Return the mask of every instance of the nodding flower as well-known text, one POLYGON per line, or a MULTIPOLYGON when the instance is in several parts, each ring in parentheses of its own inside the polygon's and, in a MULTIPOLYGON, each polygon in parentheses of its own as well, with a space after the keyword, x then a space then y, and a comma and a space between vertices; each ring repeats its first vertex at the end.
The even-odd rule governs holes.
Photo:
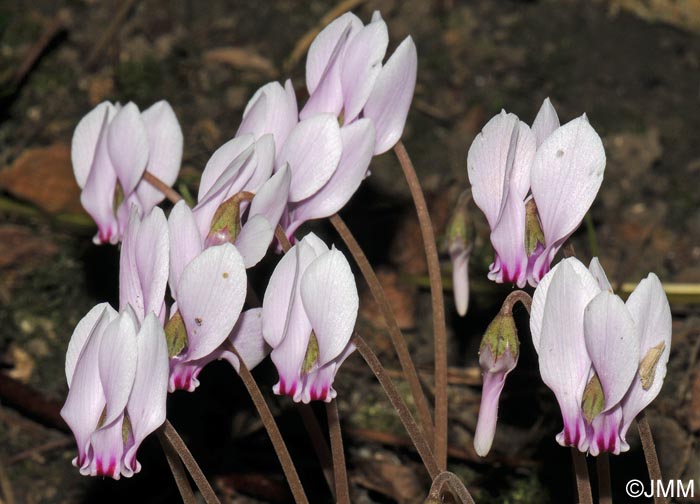
POLYGON ((625 303, 614 294, 599 262, 595 257, 588 268, 574 258, 568 258, 558 264, 542 279, 533 296, 530 326, 535 348, 538 353, 540 373, 545 384, 554 392, 562 413, 564 428, 555 438, 563 446, 575 446, 581 451, 596 455, 602 452, 620 453, 629 450, 625 437, 633 419, 658 395, 665 377, 671 342, 671 314, 669 304, 659 279, 652 273, 642 280, 625 303))
POLYGON ((579 225, 595 198, 602 182, 606 159, 601 139, 589 123, 585 114, 562 126, 550 101, 546 98, 531 128, 516 116, 503 111, 489 121, 471 145, 467 160, 467 171, 474 201, 485 215, 491 230, 490 240, 496 254, 487 277, 498 283, 511 282, 522 288, 527 282, 534 287, 548 271, 557 252, 579 225))
POLYGON ((337 394, 332 385, 339 366, 356 348, 350 341, 356 321, 359 301, 355 280, 347 260, 341 252, 334 248, 329 249, 314 233, 309 233, 286 253, 274 270, 264 296, 262 311, 262 329, 265 340, 272 347, 271 358, 278 371, 279 380, 273 389, 276 394, 291 396, 295 401, 307 403, 313 400, 331 401, 337 394))
POLYGON ((130 305, 119 314, 104 302, 94 307, 78 324, 70 340, 66 357, 65 371, 69 389, 67 400, 60 414, 72 430, 78 446, 78 456, 72 461, 83 475, 108 476, 118 480, 120 476, 130 477, 141 470, 141 465, 136 458, 138 449, 144 439, 165 421, 168 377, 168 356, 165 338, 161 324, 151 311, 141 323, 130 305))
POLYGON ((107 243, 116 244, 121 240, 133 206, 138 207, 140 215, 147 215, 165 196, 143 179, 144 172, 148 171, 171 187, 179 173, 183 149, 183 135, 177 119, 170 105, 165 101, 160 101, 142 112, 131 102, 123 106, 106 102, 101 103, 80 120, 72 138, 71 154, 75 179, 82 190, 81 203, 97 224, 98 232, 93 240, 97 244, 107 243))

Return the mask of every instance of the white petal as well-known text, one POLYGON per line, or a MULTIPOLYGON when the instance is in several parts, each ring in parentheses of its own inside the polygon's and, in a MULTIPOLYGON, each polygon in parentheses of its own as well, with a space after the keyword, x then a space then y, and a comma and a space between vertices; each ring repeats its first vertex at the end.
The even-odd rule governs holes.
POLYGON ((180 279, 177 296, 178 308, 186 326, 189 341, 184 360, 195 360, 206 356, 216 349, 226 338, 234 326, 242 308, 246 293, 247 283, 245 268, 242 257, 232 244, 226 243, 205 250, 187 265, 180 279))
POLYGON ((172 209, 168 219, 168 223, 170 240, 170 268, 169 281, 171 293, 175 296, 178 291, 178 285, 180 277, 185 268, 203 249, 203 245, 201 236, 196 224, 192 211, 184 200, 177 203, 172 209))
POLYGON ((383 153, 393 147, 400 139, 403 131, 415 88, 417 67, 417 54, 415 44, 409 35, 397 48, 381 70, 364 108, 364 116, 373 120, 377 135, 375 149, 375 155, 383 153))
POLYGON ((277 165, 282 166, 288 162, 292 173, 289 200, 293 202, 307 198, 316 192, 330 179, 337 167, 341 157, 342 149, 342 143, 339 125, 335 117, 328 114, 321 114, 299 122, 289 135, 286 142, 280 151, 277 165))
POLYGON ((102 331, 108 322, 112 320, 117 316, 117 312, 107 303, 100 303, 92 308, 78 323, 74 330, 69 342, 66 354, 65 365, 65 372, 68 386, 70 387, 77 362, 88 340, 96 330, 102 331))
POLYGON ((74 174, 78 184, 82 189, 87 181, 95 156, 99 139, 103 130, 107 128, 110 121, 116 112, 113 105, 106 101, 99 104, 80 120, 73 134, 71 148, 71 156, 74 174))
POLYGON ((584 332, 587 350, 596 373, 601 383, 605 399, 604 411, 608 410, 620 402, 627 391, 639 368, 639 340, 633 319, 623 301, 617 296, 606 290, 598 294, 586 307, 584 317, 584 332))
POLYGON ((282 214, 286 208, 291 180, 291 172, 288 165, 286 164, 276 172, 260 189, 256 194, 251 203, 249 216, 261 215, 266 217, 269 222, 275 226, 279 223, 282 214))
POLYGON ((256 265, 264 256, 271 243, 274 236, 274 229, 265 216, 261 215, 254 215, 245 223, 235 241, 235 245, 242 257, 246 268, 250 268, 256 265))
POLYGON ((149 149, 147 129, 138 108, 134 103, 130 102, 117 113, 109 126, 107 134, 109 153, 112 163, 125 195, 131 194, 140 180, 146 167, 149 156, 149 149))
POLYGON ((359 301, 355 280, 348 261, 340 251, 333 249, 321 255, 308 266, 301 279, 301 295, 305 309, 317 337, 319 349, 319 365, 323 366, 339 355, 347 345, 353 332, 356 321, 359 301))
MULTIPOLYGON (((144 111, 141 116, 146 127, 148 137, 149 153, 147 170, 169 186, 173 185, 177 178, 182 160, 183 146, 183 134, 176 116, 172 108, 167 101, 161 100, 144 111)), ((144 180, 137 187, 136 192, 144 208, 145 213, 149 212, 151 208, 163 200, 165 195, 144 180)))
POLYGON ((608 291, 612 293, 613 291, 612 287, 597 257, 593 257, 589 265, 589 270, 593 276, 596 280, 601 290, 608 291))
POLYGON ((562 243, 578 226, 594 200, 602 182, 605 165, 605 152, 600 138, 584 117, 580 117, 561 127, 551 134, 536 152, 531 171, 531 189, 538 211, 548 249, 562 243))
MULTIPOLYGON (((214 185, 227 170, 231 165, 233 161, 237 159, 248 149, 253 145, 254 139, 253 134, 247 134, 233 138, 217 149, 208 161, 202 174, 198 194, 198 201, 202 201, 211 190, 214 185)), ((236 166, 240 167, 243 163, 238 163, 236 166)), ((229 172, 228 177, 234 174, 229 172)))
POLYGON ((555 109, 552 105, 550 100, 546 97, 532 125, 532 129, 535 135, 537 147, 539 147, 549 135, 557 129, 560 125, 559 119, 555 109))
POLYGON ((510 173, 513 165, 514 147, 517 141, 516 127, 520 124, 516 115, 503 112, 492 118, 474 140, 469 150, 467 159, 468 175, 474 201, 487 218, 490 228, 494 229, 500 218, 505 205, 509 187, 510 173))
POLYGON ((136 322, 128 311, 127 311, 122 313, 107 326, 100 344, 99 355, 99 374, 106 400, 105 425, 110 424, 122 414, 127 403, 133 387, 137 361, 136 334, 136 322))

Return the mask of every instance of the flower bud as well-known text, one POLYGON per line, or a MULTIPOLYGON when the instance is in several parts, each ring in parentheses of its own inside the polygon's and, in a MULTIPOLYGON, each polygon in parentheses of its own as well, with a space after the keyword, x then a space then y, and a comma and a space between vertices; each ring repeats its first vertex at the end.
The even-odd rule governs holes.
POLYGON ((460 316, 466 315, 469 301, 469 287, 468 264, 472 248, 473 226, 467 206, 471 198, 469 192, 465 191, 460 196, 456 207, 447 227, 447 244, 453 269, 453 289, 456 308, 460 316))
POLYGON ((498 402, 508 373, 514 369, 517 363, 519 354, 519 341, 517 335, 517 330, 511 313, 502 310, 494 319, 487 329, 480 346, 479 355, 479 363, 483 373, 483 385, 481 403, 474 440, 474 446, 478 455, 483 457, 487 455, 491 447, 495 433, 498 409, 498 402))

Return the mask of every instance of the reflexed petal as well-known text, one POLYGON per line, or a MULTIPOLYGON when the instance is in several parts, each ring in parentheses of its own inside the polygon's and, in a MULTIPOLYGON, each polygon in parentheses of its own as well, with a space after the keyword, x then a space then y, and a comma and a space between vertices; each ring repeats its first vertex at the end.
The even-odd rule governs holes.
POLYGON ((288 162, 292 173, 289 200, 295 202, 307 198, 319 190, 330 179, 337 167, 341 157, 342 149, 342 141, 337 119, 333 116, 326 114, 321 114, 299 122, 290 134, 280 153, 277 164, 279 167, 288 162))
POLYGON ((360 119, 341 129, 342 146, 342 155, 337 168, 327 183, 316 193, 295 205, 292 214, 292 218, 295 222, 304 221, 331 216, 342 209, 359 187, 365 176, 373 155, 375 140, 375 132, 372 122, 367 119, 360 119))
POLYGON ((260 190, 264 183, 268 181, 273 174, 275 158, 275 143, 272 134, 266 134, 258 139, 255 143, 254 150, 254 159, 252 160, 255 164, 254 172, 242 189, 256 193, 260 190))
POLYGON ((249 216, 261 215, 267 218, 270 223, 276 226, 280 219, 287 205, 287 201, 291 182, 291 171, 286 163, 262 186, 253 199, 250 206, 249 216))
POLYGON ((341 81, 344 104, 344 123, 349 124, 360 114, 372 90, 382 67, 382 62, 387 49, 389 38, 386 24, 380 17, 362 28, 348 41, 345 51, 341 72, 341 81))
POLYGON ((99 104, 80 120, 73 134, 71 148, 71 156, 74 174, 78 185, 82 188, 85 186, 94 161, 99 139, 107 127, 110 121, 116 112, 114 106, 109 102, 106 101, 99 104))
POLYGON ((374 151, 376 155, 383 153, 393 147, 401 138, 414 92, 416 80, 417 64, 417 54, 415 44, 409 35, 398 47, 382 68, 364 108, 364 116, 373 120, 376 130, 376 143, 374 151))
POLYGON ((120 311, 124 310, 129 304, 142 319, 145 312, 144 305, 144 301, 139 274, 137 256, 137 251, 141 221, 138 208, 135 206, 131 206, 129 220, 124 234, 120 256, 119 281, 119 305, 120 311))
POLYGON ((265 216, 261 215, 253 215, 243 226, 234 244, 241 255, 246 268, 250 268, 256 265, 264 256, 274 236, 274 230, 272 226, 265 216))
POLYGON ((258 89, 249 102, 243 114, 243 119, 236 136, 252 132, 257 139, 267 134, 272 134, 274 138, 274 143, 279 146, 283 145, 289 133, 298 121, 298 111, 295 93, 290 80, 286 80, 284 89, 278 82, 271 82, 258 89))
POLYGON ((515 150, 510 147, 515 146, 517 141, 516 128, 519 123, 517 116, 503 111, 488 122, 474 140, 469 150, 467 160, 469 181, 472 187, 472 194, 475 202, 485 215, 492 230, 496 227, 505 206, 515 150))
POLYGON ((641 375, 647 379, 647 390, 643 389, 641 377, 635 377, 629 390, 622 402, 623 418, 622 434, 623 438, 635 417, 649 404, 653 401, 660 391, 667 371, 667 363, 669 358, 672 336, 672 321, 669 303, 661 283, 655 274, 651 273, 646 278, 642 280, 629 297, 626 304, 634 320, 640 336, 640 354, 641 360, 650 355, 650 351, 658 352, 656 365, 642 370, 640 365, 641 375))
POLYGON ((537 151, 531 170, 531 190, 538 209, 546 244, 546 250, 539 258, 535 268, 535 277, 550 264, 556 251, 578 226, 591 205, 601 185, 605 166, 605 152, 600 138, 583 115, 561 127, 551 134, 537 151))
POLYGON ((528 257, 525 248, 525 204, 523 200, 509 193, 507 197, 507 202, 496 227, 492 232, 490 238, 497 257, 488 274, 488 278, 499 283, 508 282, 516 283, 519 288, 524 287, 527 282, 527 271, 528 257))
POLYGON ((612 287, 597 257, 593 257, 589 265, 589 270, 593 276, 596 280, 601 290, 608 291, 612 293, 613 291, 612 287))
POLYGON ((566 263, 572 267, 591 299, 600 292, 595 279, 583 264, 577 259, 572 257, 566 259, 555 265, 539 283, 533 295, 530 318, 530 327, 534 348, 539 354, 540 338, 545 306, 550 284, 555 273, 562 263, 566 263))
MULTIPOLYGON (((198 194, 198 201, 201 202, 208 194, 216 183, 222 176, 225 172, 227 175, 226 180, 230 180, 234 176, 236 171, 243 165, 241 155, 249 149, 254 143, 254 138, 252 134, 245 134, 247 135, 238 136, 230 140, 217 149, 208 161, 202 174, 198 194), (234 170, 229 169, 233 166, 238 168, 234 170), (240 160, 234 165, 232 163, 236 160, 240 160)), ((252 151, 247 154, 252 155, 252 151)))
POLYGON ((95 221, 98 226, 98 234, 93 241, 97 244, 107 242, 115 244, 119 241, 119 234, 117 222, 114 215, 114 197, 117 181, 117 176, 109 155, 107 143, 108 129, 106 125, 108 118, 106 114, 104 118, 105 125, 100 133, 92 166, 81 193, 81 203, 85 209, 95 221))
MULTIPOLYGON (((107 303, 100 303, 92 308, 78 323, 74 330, 68 345, 65 362, 65 370, 67 383, 70 388, 76 364, 87 342, 97 328, 100 321, 105 317, 107 324, 117 316, 117 312, 107 303)), ((100 331, 104 329, 104 327, 100 327, 100 331)))
POLYGON ((195 220, 204 238, 209 232, 212 219, 220 204, 230 197, 244 189, 245 186, 255 172, 256 166, 254 155, 254 146, 252 145, 234 159, 214 183, 204 197, 200 198, 198 203, 193 210, 195 220))
POLYGON ((510 172, 509 194, 521 201, 524 201, 530 189, 530 172, 536 151, 536 143, 535 136, 531 129, 523 122, 519 120, 516 132, 515 145, 513 155, 512 168, 510 172))
MULTIPOLYGON (((262 308, 256 308, 243 311, 229 337, 229 339, 243 359, 248 369, 252 369, 260 363, 270 352, 270 348, 265 342, 262 335, 262 308)), ((225 359, 239 372, 239 360, 231 351, 227 350, 221 352, 219 359, 225 359)))
POLYGON ((172 209, 168 219, 168 223, 170 240, 170 275, 169 279, 171 293, 174 297, 177 294, 180 277, 185 268, 203 249, 203 244, 199 229, 197 227, 192 211, 184 200, 177 203, 172 209))
POLYGON ((623 301, 617 296, 607 291, 600 292, 586 307, 584 315, 584 332, 586 347, 596 373, 601 383, 605 399, 604 411, 608 411, 623 398, 637 372, 639 365, 639 339, 634 321, 623 301))
POLYGON ((67 399, 60 413, 74 434, 78 449, 78 457, 72 462, 78 467, 85 465, 88 452, 88 445, 90 437, 97 427, 99 421, 105 406, 105 397, 99 374, 98 360, 100 347, 105 329, 111 323, 109 311, 104 310, 93 329, 75 363, 67 399))
POLYGON ((146 318, 136 338, 136 346, 138 355, 133 390, 127 404, 127 409, 134 440, 133 444, 128 450, 124 458, 126 470, 137 473, 141 466, 136 460, 136 453, 142 441, 165 421, 166 415, 166 402, 168 390, 169 366, 168 353, 164 331, 155 315, 149 314, 146 318))
MULTIPOLYGON (((148 139, 148 149, 149 155, 148 159, 147 170, 170 187, 175 183, 179 172, 182 159, 183 147, 183 134, 175 113, 167 101, 161 100, 144 111, 141 115, 147 131, 148 139)), ((144 212, 148 213, 152 207, 162 201, 165 197, 160 191, 153 187, 147 181, 143 181, 136 187, 136 192, 144 208, 144 212)))
POLYGON ((348 12, 339 17, 326 26, 314 39, 309 47, 306 64, 306 82, 309 95, 313 94, 329 64, 332 56, 343 36, 347 37, 351 31, 360 29, 363 25, 359 18, 353 14, 348 12))
POLYGON ((299 243, 286 252, 273 271, 264 294, 262 309, 262 329, 264 338, 269 345, 274 348, 279 345, 284 337, 287 320, 295 290, 295 286, 298 281, 297 277, 298 273, 298 253, 299 243))
POLYGON ((146 167, 149 156, 149 146, 147 129, 138 108, 134 103, 130 102, 117 113, 109 126, 107 133, 109 155, 125 195, 131 194, 140 180, 146 167))
POLYGON ((106 400, 106 409, 104 421, 105 425, 110 424, 122 414, 125 408, 133 387, 136 370, 137 358, 136 326, 135 321, 129 312, 123 312, 106 327, 100 346, 98 359, 99 365, 99 374, 106 400))
POLYGON ((581 450, 585 450, 585 427, 580 405, 591 367, 591 362, 587 354, 583 331, 583 317, 585 307, 596 294, 587 290, 571 263, 564 261, 560 265, 550 283, 544 308, 539 346, 539 367, 543 381, 555 394, 563 416, 564 429, 557 437, 557 441, 563 446, 577 446, 581 450))
POLYGON ((143 302, 144 312, 137 314, 140 320, 150 312, 158 315, 162 308, 165 296, 165 289, 168 281, 169 271, 169 239, 168 224, 162 209, 155 207, 142 221, 138 231, 138 237, 135 245, 136 249, 136 260, 141 288, 143 295, 143 302))
POLYGON ((532 129, 536 139, 537 148, 544 142, 550 134, 560 127, 560 122, 556 111, 552 105, 550 99, 546 97, 532 125, 532 129))
POLYGON ((178 287, 178 308, 186 326, 189 341, 185 356, 187 360, 194 360, 204 357, 216 349, 226 338, 232 329, 239 315, 245 299, 247 285, 245 267, 241 256, 232 244, 228 243, 206 249, 186 266, 180 279, 178 287))
POLYGON ((321 255, 311 263, 301 277, 300 287, 303 304, 317 338, 319 351, 318 360, 321 367, 339 355, 347 345, 353 332, 356 321, 359 301, 355 279, 347 259, 340 251, 333 249, 321 255))

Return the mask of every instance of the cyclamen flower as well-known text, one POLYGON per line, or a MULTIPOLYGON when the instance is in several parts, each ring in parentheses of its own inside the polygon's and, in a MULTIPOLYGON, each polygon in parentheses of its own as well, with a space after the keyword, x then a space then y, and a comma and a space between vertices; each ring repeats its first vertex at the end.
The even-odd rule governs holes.
MULTIPOLYGON (((247 290, 246 264, 244 258, 234 245, 227 243, 207 247, 198 227, 192 210, 182 201, 175 205, 168 219, 171 240, 169 281, 172 295, 176 302, 171 308, 171 315, 166 327, 168 338, 170 361, 169 391, 182 389, 192 391, 199 385, 198 375, 207 364, 218 359, 226 359, 238 371, 238 359, 226 346, 227 341, 235 346, 249 368, 255 367, 270 352, 262 337, 260 309, 252 309, 241 313, 247 290)), ((263 253, 269 244, 269 239, 265 238, 263 253)), ((265 198, 258 202, 264 207, 265 198)), ((251 206, 251 213, 257 211, 251 206)), ((262 188, 259 195, 264 196, 262 188)))
POLYGON ((381 154, 394 146, 401 136, 415 88, 417 65, 416 47, 410 36, 406 37, 387 61, 382 65, 388 44, 388 29, 379 12, 375 11, 369 24, 365 26, 359 18, 351 13, 344 14, 332 22, 320 32, 309 47, 306 68, 306 82, 310 98, 300 113, 302 120, 320 113, 329 113, 336 117, 342 115, 342 125, 347 125, 362 117, 371 119, 376 130, 374 154, 381 154))
POLYGON ((334 248, 330 249, 311 232, 286 253, 273 272, 264 297, 262 311, 262 329, 265 340, 273 348, 271 356, 279 374, 279 382, 272 388, 276 394, 291 396, 295 401, 307 403, 313 400, 331 401, 337 394, 332 385, 338 368, 355 348, 350 341, 356 320, 359 300, 354 277, 345 256, 334 248))
POLYGON ((602 269, 595 257, 588 269, 574 257, 557 264, 542 280, 534 293, 530 323, 534 346, 539 355, 539 367, 544 382, 554 392, 562 412, 564 428, 556 437, 561 446, 575 446, 594 455, 604 452, 620 453, 629 449, 625 436, 634 418, 658 395, 665 377, 671 342, 671 313, 662 285, 653 272, 638 284, 626 303, 613 293, 602 269))
POLYGON ((488 278, 498 283, 512 282, 522 288, 527 282, 534 287, 548 271, 557 252, 578 226, 592 203, 601 185, 605 166, 605 153, 601 140, 584 115, 562 126, 548 98, 543 104, 531 129, 514 115, 503 111, 489 121, 470 147, 467 160, 468 174, 474 200, 485 215, 491 229, 491 242, 495 251, 495 260, 490 266, 488 278))
POLYGON ((168 373, 168 356, 163 329, 153 313, 149 313, 140 324, 130 306, 119 314, 104 302, 94 307, 78 324, 69 342, 65 367, 69 393, 61 415, 73 432, 78 446, 78 456, 72 461, 83 475, 106 476, 119 479, 121 475, 129 477, 140 471, 141 465, 136 458, 138 448, 144 439, 165 421, 168 373))
POLYGON ((98 225, 98 232, 93 241, 97 244, 119 242, 128 221, 131 207, 135 205, 142 215, 148 214, 152 208, 164 199, 164 195, 141 179, 146 169, 168 185, 172 185, 177 178, 182 157, 183 137, 178 121, 170 105, 165 101, 160 101, 141 113, 136 105, 131 102, 124 106, 103 102, 81 119, 75 130, 72 141, 71 153, 74 172, 78 185, 82 188, 81 203, 98 225), (115 214, 115 202, 116 198, 118 206, 115 214))

